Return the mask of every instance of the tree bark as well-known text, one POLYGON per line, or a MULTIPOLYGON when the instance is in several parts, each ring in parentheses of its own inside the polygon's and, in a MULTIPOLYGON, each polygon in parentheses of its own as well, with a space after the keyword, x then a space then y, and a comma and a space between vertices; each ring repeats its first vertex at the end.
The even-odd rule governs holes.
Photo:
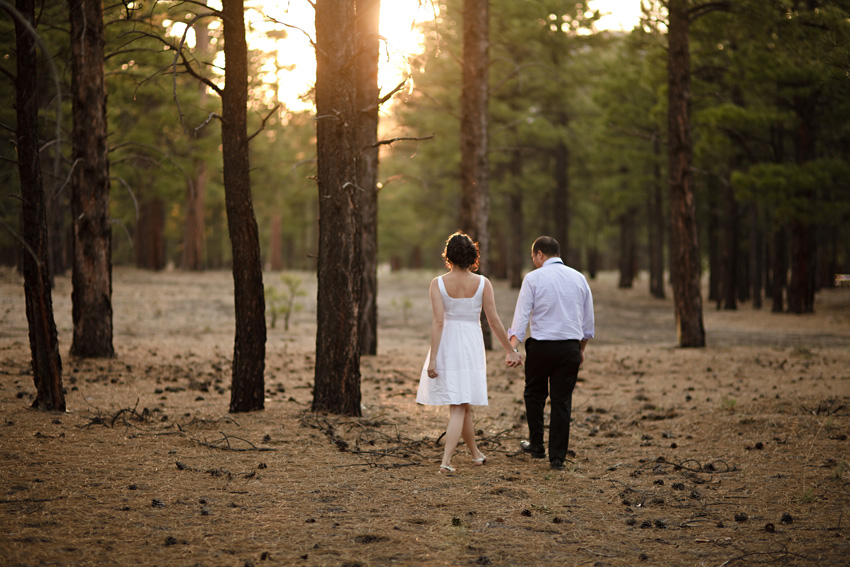
MULTIPOLYGON (((479 244, 480 251, 479 274, 487 276, 489 272, 489 238, 488 225, 490 212, 488 142, 488 128, 489 0, 463 0, 463 55, 461 109, 461 196, 460 228, 479 244)), ((482 330, 484 334, 485 348, 491 349, 492 341, 489 327, 482 311, 482 330)))
POLYGON ((463 29, 463 69, 461 103, 461 206, 460 217, 461 229, 479 244, 481 252, 479 271, 484 274, 488 273, 487 261, 489 244, 488 233, 489 210, 490 206, 488 164, 488 0, 464 0, 463 29))
POLYGON ((32 362, 33 378, 37 393, 32 408, 51 411, 65 411, 65 402, 62 384, 62 366, 58 346, 58 337, 54 318, 48 261, 49 248, 45 199, 39 154, 37 77, 38 66, 35 36, 35 10, 33 0, 16 0, 17 15, 29 25, 15 18, 15 30, 17 57, 16 103, 17 119, 16 132, 18 167, 21 185, 23 238, 27 248, 22 258, 26 309, 32 362))
POLYGON ((136 226, 134 245, 134 258, 136 267, 151 270, 162 270, 166 267, 165 241, 164 237, 165 205, 161 198, 156 197, 144 201, 140 207, 139 217, 136 226))
POLYGON ((708 286, 708 302, 717 302, 718 308, 720 307, 721 281, 723 272, 720 259, 721 255, 721 246, 720 242, 721 232, 721 215, 717 212, 721 205, 716 202, 715 196, 717 192, 711 187, 707 198, 708 208, 707 238, 708 256, 709 279, 708 286))
POLYGON ((738 226, 738 204, 734 195, 734 190, 731 184, 727 184, 723 190, 722 245, 720 255, 720 264, 721 272, 719 306, 725 310, 737 310, 738 256, 739 235, 738 226))
MULTIPOLYGON (((526 259, 530 253, 530 246, 525 241, 525 231, 523 209, 523 189, 515 184, 509 196, 509 224, 511 228, 511 234, 508 240, 509 254, 509 271, 511 289, 520 289, 523 277, 523 267, 526 259)), ((517 179, 523 179, 523 154, 519 150, 514 153, 514 158, 511 165, 512 169, 512 178, 517 179)))
POLYGON ((355 76, 353 61, 356 49, 354 0, 316 0, 316 44, 317 66, 316 94, 317 116, 317 154, 319 210, 318 294, 315 380, 312 410, 355 416, 361 415, 359 323, 363 272, 361 199, 357 181, 357 161, 358 147, 355 76))
POLYGON ((814 311, 814 284, 815 274, 813 258, 815 246, 812 227, 800 220, 792 221, 791 232, 791 279, 788 288, 788 311, 792 313, 810 313, 814 311))
POLYGON ((787 241, 785 229, 780 227, 775 230, 773 241, 773 270, 772 268, 773 276, 771 286, 772 308, 772 312, 777 313, 783 312, 784 307, 783 298, 783 294, 787 285, 787 241))
POLYGON ((693 193, 691 168, 692 154, 690 135, 690 77, 688 0, 670 0, 668 6, 669 13, 668 38, 668 70, 669 74, 668 105, 668 143, 672 225, 671 234, 671 251, 672 283, 679 347, 705 347, 705 333, 703 323, 695 202, 693 193))
POLYGON ((72 160, 75 165, 71 179, 74 246, 72 306, 73 336, 70 354, 83 357, 113 357, 111 231, 109 220, 109 169, 107 136, 106 91, 104 71, 104 36, 101 0, 69 0, 69 16, 71 36, 72 103, 73 120, 72 143, 72 160))
POLYGON ((653 177, 654 181, 651 196, 648 203, 649 241, 649 278, 650 294, 654 297, 663 299, 665 295, 664 286, 664 270, 663 255, 664 233, 663 198, 663 184, 661 168, 661 133, 657 131, 653 137, 653 153, 655 160, 653 171, 653 177))
POLYGON ((232 252, 236 326, 231 389, 230 412, 244 412, 264 409, 264 371, 266 330, 263 280, 258 231, 251 196, 247 118, 248 65, 243 0, 227 0, 222 3, 225 64, 225 88, 222 94, 222 143, 225 201, 232 252))
POLYGON ((272 271, 278 271, 282 270, 284 266, 283 253, 283 238, 282 233, 283 215, 279 212, 273 212, 270 219, 269 250, 269 254, 268 263, 272 271))
POLYGON ((635 256, 636 252, 635 237, 635 222, 636 210, 630 207, 619 219, 620 232, 619 253, 618 270, 619 268, 619 278, 618 287, 623 289, 632 287, 635 273, 635 256))
MULTIPOLYGON (((579 269, 576 260, 570 255, 569 240, 570 213, 569 208, 570 189, 569 168, 569 148, 563 140, 559 140, 554 149, 554 178, 555 182, 554 193, 554 207, 553 211, 555 231, 554 237, 559 243, 562 259, 567 265, 579 269)), ((568 122, 566 117, 561 117, 558 124, 566 128, 568 122)))
MULTIPOLYGON (((185 207, 183 248, 181 260, 181 268, 186 271, 199 271, 204 269, 205 225, 205 202, 207 182, 208 177, 206 160, 202 158, 194 158, 194 171, 191 184, 187 184, 185 207)), ((209 29, 205 19, 199 19, 194 26, 196 44, 194 49, 196 60, 205 61, 210 60, 210 40, 209 29)), ((200 83, 198 104, 202 109, 206 105, 208 97, 206 84, 200 83)), ((201 139, 207 135, 208 130, 204 128, 197 132, 196 138, 201 139)), ((200 144, 192 143, 196 148, 200 144)))
POLYGON ((593 244, 588 250, 588 273, 591 280, 595 279, 599 268, 599 255, 598 248, 593 244))
MULTIPOLYGON (((814 311, 814 285, 815 275, 814 262, 816 246, 814 235, 815 230, 810 221, 798 216, 791 224, 791 280, 788 289, 788 311, 795 313, 809 313, 814 311)), ((815 157, 815 101, 809 97, 796 102, 797 125, 794 132, 795 162, 800 167, 815 157)), ((809 189, 800 195, 806 203, 814 199, 809 189)))
POLYGON ((378 250, 378 155, 377 139, 379 90, 378 83, 380 0, 356 0, 357 58, 355 64, 356 88, 358 171, 358 184, 360 188, 362 221, 362 248, 363 260, 359 331, 361 355, 376 355, 378 343, 377 278, 378 250))
POLYGON ((762 252, 763 248, 761 227, 759 221, 759 210, 757 204, 751 204, 749 208, 750 231, 749 248, 750 279, 749 283, 752 296, 753 309, 762 309, 762 286, 764 269, 762 252))

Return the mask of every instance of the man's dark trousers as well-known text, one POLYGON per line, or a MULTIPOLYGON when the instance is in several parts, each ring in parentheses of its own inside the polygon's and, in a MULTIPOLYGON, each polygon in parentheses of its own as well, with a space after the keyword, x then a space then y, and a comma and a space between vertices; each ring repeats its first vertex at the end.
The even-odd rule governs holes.
POLYGON ((581 362, 580 342, 576 340, 548 341, 540 341, 530 338, 526 341, 525 384, 524 397, 529 428, 529 442, 534 446, 542 447, 544 434, 544 412, 547 396, 550 398, 551 412, 549 432, 549 459, 566 459, 569 442, 572 396, 581 362))

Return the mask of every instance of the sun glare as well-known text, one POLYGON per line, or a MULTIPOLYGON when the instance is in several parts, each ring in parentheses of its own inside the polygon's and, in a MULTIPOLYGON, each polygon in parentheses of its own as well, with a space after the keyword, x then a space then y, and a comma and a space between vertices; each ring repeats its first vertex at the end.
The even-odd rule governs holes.
POLYGON ((589 7, 593 10, 599 10, 601 13, 601 18, 597 21, 595 26, 597 30, 630 31, 638 24, 641 14, 641 0, 590 0, 589 7))
MULTIPOLYGON (((315 36, 315 11, 307 0, 288 0, 275 3, 265 2, 256 9, 249 9, 246 13, 246 21, 253 31, 249 31, 249 44, 251 48, 268 52, 275 55, 261 66, 261 80, 271 86, 277 85, 277 98, 291 112, 310 110, 314 105, 307 95, 315 83, 316 71, 315 52, 311 43, 315 36)), ((379 63, 379 86, 382 92, 388 92, 409 76, 408 57, 421 52, 423 48, 423 40, 415 25, 432 17, 428 10, 416 0, 386 0, 381 3, 380 32, 383 38, 379 63)))
MULTIPOLYGON (((315 36, 315 11, 309 0, 280 0, 276 2, 248 0, 246 4, 246 20, 249 48, 270 54, 259 66, 259 78, 267 87, 267 103, 280 102, 287 112, 310 111, 314 105, 308 96, 315 83, 316 71, 315 51, 312 42, 315 36)), ((383 0, 381 4, 380 31, 382 38, 379 62, 379 86, 382 93, 387 93, 407 78, 406 91, 413 88, 408 60, 423 51, 423 37, 416 25, 435 18, 432 3, 419 0, 383 0)), ((641 0, 590 0, 589 8, 601 11, 602 16, 595 26, 596 30, 630 30, 639 22, 641 0)), ((185 23, 173 21, 170 32, 172 36, 181 37, 186 27, 185 23)), ((186 35, 186 45, 194 46, 194 30, 190 29, 186 35)), ((224 64, 223 53, 219 52, 215 64, 221 68, 224 64)), ((210 7, 221 7, 217 2, 210 2, 210 7)), ((218 22, 211 22, 212 28, 218 22)))

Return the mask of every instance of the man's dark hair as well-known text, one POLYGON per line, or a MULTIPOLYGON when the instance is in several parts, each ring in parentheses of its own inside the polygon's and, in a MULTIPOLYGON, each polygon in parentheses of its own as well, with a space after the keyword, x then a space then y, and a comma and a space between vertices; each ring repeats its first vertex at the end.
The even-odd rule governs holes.
POLYGON ((548 257, 560 257, 560 250, 558 242, 554 238, 547 236, 540 236, 533 242, 532 253, 535 254, 539 251, 548 257))
POLYGON ((468 235, 458 231, 450 236, 447 240, 445 249, 442 255, 448 268, 455 265, 461 268, 467 268, 473 271, 477 270, 479 261, 479 246, 468 235))

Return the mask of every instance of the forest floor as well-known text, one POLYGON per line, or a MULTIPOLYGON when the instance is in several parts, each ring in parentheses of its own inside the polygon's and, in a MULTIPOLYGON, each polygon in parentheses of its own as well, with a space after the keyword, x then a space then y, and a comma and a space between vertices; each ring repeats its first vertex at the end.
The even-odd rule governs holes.
MULTIPOLYGON (((115 359, 82 360, 67 356, 71 337, 71 278, 58 278, 54 297, 68 406, 67 414, 45 414, 27 409, 34 396, 21 280, 8 269, 0 276, 0 565, 406 566, 421 565, 711 565, 847 565, 850 549, 850 289, 819 292, 814 315, 775 314, 746 305, 731 313, 705 306, 706 349, 677 349, 671 299, 651 299, 644 278, 631 290, 617 290, 615 274, 605 273, 592 282, 598 321, 574 397, 571 447, 577 454, 561 473, 517 451, 525 434, 522 369, 505 369, 501 352, 488 353, 490 406, 475 409, 475 427, 488 463, 475 468, 464 446, 459 448, 452 477, 438 474, 447 409, 416 406, 415 392, 428 344, 430 314, 427 289, 432 272, 381 273, 379 355, 362 359, 362 419, 310 413, 315 355, 315 276, 301 273, 307 293, 287 332, 280 321, 268 333, 265 411, 246 414, 228 414, 233 325, 232 277, 228 272, 152 273, 117 267, 114 273, 115 359)), ((498 309, 507 326, 517 291, 495 281, 498 309)), ((283 288, 279 274, 266 273, 266 284, 283 288)))

